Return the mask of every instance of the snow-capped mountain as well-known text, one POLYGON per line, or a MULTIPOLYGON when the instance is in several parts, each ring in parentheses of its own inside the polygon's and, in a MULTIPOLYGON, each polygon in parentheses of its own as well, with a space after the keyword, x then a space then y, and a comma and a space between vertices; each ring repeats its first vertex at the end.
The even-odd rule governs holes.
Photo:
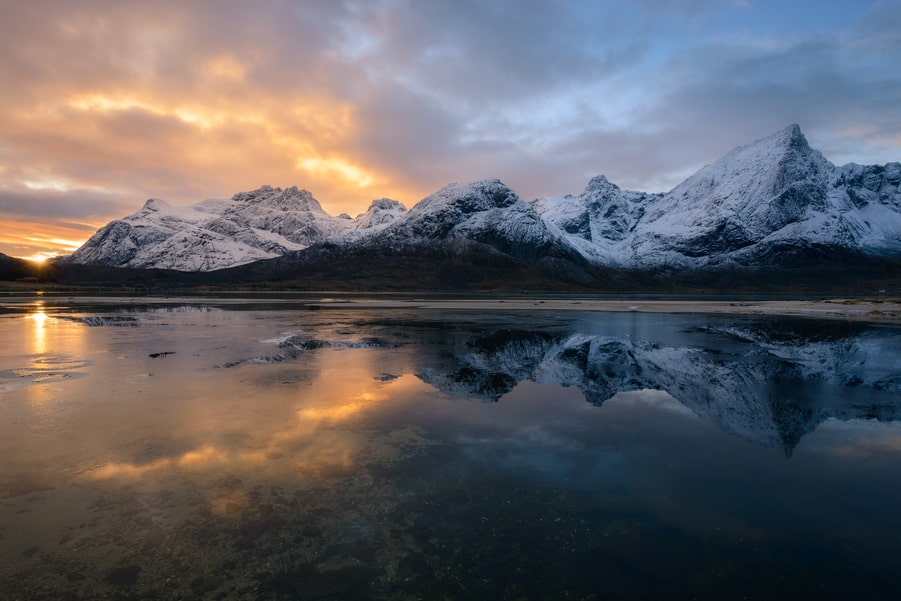
POLYGON ((890 163, 884 166, 834 165, 811 147, 796 124, 751 144, 735 149, 716 162, 705 167, 666 194, 655 195, 622 190, 602 177, 593 179, 581 196, 538 199, 532 204, 546 220, 557 225, 582 252, 600 262, 625 267, 698 267, 727 264, 755 265, 771 261, 774 254, 813 248, 858 250, 873 254, 901 254, 901 163, 890 163))
POLYGON ((229 200, 206 200, 188 207, 179 207, 157 199, 148 200, 141 210, 125 218, 111 222, 102 228, 70 257, 71 262, 125 267, 164 268, 185 271, 210 271, 283 255, 354 230, 371 228, 391 222, 406 211, 402 204, 388 199, 374 200, 368 211, 354 219, 335 217, 328 215, 310 192, 292 187, 285 189, 263 186, 255 190, 236 194, 229 200))
POLYGON ((439 248, 463 253, 474 248, 486 252, 499 252, 519 259, 536 260, 565 256, 576 259, 580 258, 579 253, 538 215, 532 206, 518 197, 515 192, 496 179, 464 183, 452 183, 417 203, 412 209, 381 229, 370 228, 364 235, 353 238, 352 243, 357 246, 391 249, 401 252, 415 250, 422 247, 439 248))
POLYGON ((359 214, 353 221, 353 228, 355 231, 373 229, 382 227, 394 222, 403 217, 407 212, 406 207, 398 201, 386 198, 373 200, 366 212, 359 214))
POLYGON ((622 190, 602 175, 592 179, 582 194, 576 197, 569 195, 558 198, 538 198, 531 203, 544 220, 563 231, 566 238, 587 257, 600 263, 616 263, 623 253, 620 249, 643 216, 649 205, 661 196, 635 191, 622 190))
POLYGON ((842 251, 880 256, 901 256, 901 163, 867 167, 853 164, 837 167, 809 145, 797 124, 733 151, 663 195, 621 189, 601 175, 591 180, 581 195, 541 198, 526 203, 497 179, 450 184, 406 210, 401 203, 388 199, 374 200, 367 211, 354 218, 329 216, 309 192, 294 187, 284 190, 267 186, 233 196, 230 200, 208 200, 183 209, 152 199, 137 213, 106 225, 68 259, 73 263, 117 266, 169 268, 184 271, 210 271, 275 257, 322 260, 331 252, 362 256, 376 251, 401 256, 427 250, 461 255, 486 254, 542 266, 566 277, 580 277, 583 266, 629 268, 697 268, 736 265, 778 265, 785 257, 842 251))

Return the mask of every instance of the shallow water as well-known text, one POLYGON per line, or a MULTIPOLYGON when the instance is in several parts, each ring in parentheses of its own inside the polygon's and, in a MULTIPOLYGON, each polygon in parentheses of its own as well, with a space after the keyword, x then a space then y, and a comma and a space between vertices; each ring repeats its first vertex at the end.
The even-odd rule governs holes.
POLYGON ((901 576, 901 335, 901 329, 834 322, 647 314, 310 309, 302 305, 176 300, 153 302, 122 299, 108 302, 6 301, 0 313, 0 597, 12 599, 580 599, 699 598, 894 598, 901 576))

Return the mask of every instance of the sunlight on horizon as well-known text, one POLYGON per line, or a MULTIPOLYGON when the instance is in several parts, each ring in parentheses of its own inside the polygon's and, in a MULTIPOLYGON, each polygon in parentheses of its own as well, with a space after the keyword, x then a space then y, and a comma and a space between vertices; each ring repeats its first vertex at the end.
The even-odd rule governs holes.
POLYGON ((47 260, 60 256, 56 253, 48 252, 38 252, 39 253, 23 258, 34 263, 41 265, 45 264, 47 260))
POLYGON ((41 265, 50 259, 67 255, 72 253, 82 246, 87 239, 79 241, 56 237, 47 237, 40 235, 33 235, 23 237, 27 245, 20 240, 15 240, 18 246, 30 254, 13 255, 34 263, 41 265))

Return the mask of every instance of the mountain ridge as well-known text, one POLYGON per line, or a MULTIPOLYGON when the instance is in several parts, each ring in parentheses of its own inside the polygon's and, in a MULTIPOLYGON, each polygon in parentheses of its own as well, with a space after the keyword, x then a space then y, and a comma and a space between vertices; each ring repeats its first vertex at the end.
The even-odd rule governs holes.
POLYGON ((809 145, 798 124, 732 150, 664 194, 623 190, 602 175, 591 179, 582 194, 524 200, 498 179, 449 184, 408 209, 392 199, 374 199, 367 211, 354 218, 328 215, 310 192, 293 187, 284 190, 267 186, 234 195, 230 200, 207 200, 188 207, 175 207, 157 199, 148 200, 139 212, 107 224, 65 261, 80 264, 211 272, 271 259, 305 262, 380 254, 399 260, 425 252, 460 257, 485 254, 527 264, 544 273, 590 281, 590 272, 609 268, 681 270, 769 266, 837 253, 901 257, 901 164, 835 166, 809 145))

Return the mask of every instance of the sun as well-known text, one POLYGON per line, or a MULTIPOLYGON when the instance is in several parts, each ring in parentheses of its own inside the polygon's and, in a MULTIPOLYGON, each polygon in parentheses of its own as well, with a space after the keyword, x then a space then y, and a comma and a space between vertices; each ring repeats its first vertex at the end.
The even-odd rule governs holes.
POLYGON ((50 252, 43 251, 45 252, 39 252, 32 255, 24 258, 29 261, 40 265, 44 264, 47 260, 58 256, 54 253, 50 252))

